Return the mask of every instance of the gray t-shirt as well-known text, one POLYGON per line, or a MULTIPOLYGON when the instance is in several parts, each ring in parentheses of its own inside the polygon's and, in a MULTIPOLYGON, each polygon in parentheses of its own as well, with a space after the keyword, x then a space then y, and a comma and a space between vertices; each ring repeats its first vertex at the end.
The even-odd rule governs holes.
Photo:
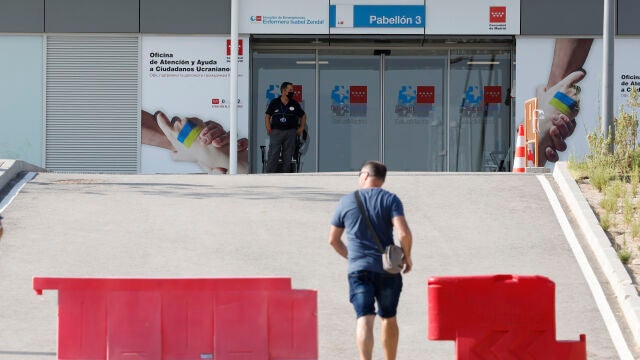
MULTIPOLYGON (((383 273, 381 255, 379 250, 371 235, 366 222, 362 217, 354 195, 351 193, 341 198, 330 224, 339 228, 344 228, 347 238, 348 260, 348 272, 366 270, 383 273)), ((404 212, 402 202, 396 195, 381 188, 368 188, 359 190, 365 208, 383 248, 393 243, 393 228, 392 219, 397 216, 404 216, 404 212)))

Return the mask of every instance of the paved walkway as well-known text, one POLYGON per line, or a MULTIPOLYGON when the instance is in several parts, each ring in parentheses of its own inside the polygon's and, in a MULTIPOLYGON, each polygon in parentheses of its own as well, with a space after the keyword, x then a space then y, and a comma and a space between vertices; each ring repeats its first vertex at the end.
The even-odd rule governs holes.
MULTIPOLYGON (((340 196, 352 191, 358 182, 356 174, 212 176, 202 175, 92 175, 40 173, 22 189, 19 195, 4 212, 5 234, 0 243, 0 359, 54 359, 56 350, 57 292, 49 292, 39 298, 31 289, 31 276, 215 277, 220 276, 291 276, 294 288, 310 288, 319 290, 319 343, 321 359, 355 359, 354 329, 355 319, 347 295, 346 264, 327 243, 329 220, 340 196)), ((589 359, 617 359, 616 351, 588 286, 537 177, 532 175, 494 174, 476 174, 390 173, 385 187, 403 198, 408 221, 414 233, 414 271, 407 275, 398 315, 401 332, 399 359, 454 359, 454 343, 427 341, 426 281, 431 276, 489 274, 537 274, 550 277, 556 284, 557 340, 577 340, 580 333, 586 333, 589 359)), ((376 331, 377 344, 374 359, 381 359, 379 335, 376 331)))

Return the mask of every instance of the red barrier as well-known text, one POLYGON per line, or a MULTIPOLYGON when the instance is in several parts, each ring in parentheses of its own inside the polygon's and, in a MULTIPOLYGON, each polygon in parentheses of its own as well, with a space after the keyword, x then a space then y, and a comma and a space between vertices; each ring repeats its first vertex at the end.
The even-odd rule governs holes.
POLYGON ((586 337, 581 333, 579 341, 556 341, 555 320, 555 284, 547 278, 540 276, 495 275, 491 276, 448 277, 433 277, 428 280, 428 340, 454 340, 456 344, 456 359, 463 360, 504 359, 586 360, 586 337))
POLYGON ((312 290, 292 290, 290 278, 153 279, 91 278, 44 278, 34 277, 33 287, 39 295, 44 290, 58 290, 58 359, 128 359, 170 360, 185 359, 318 359, 317 332, 317 292, 312 290))

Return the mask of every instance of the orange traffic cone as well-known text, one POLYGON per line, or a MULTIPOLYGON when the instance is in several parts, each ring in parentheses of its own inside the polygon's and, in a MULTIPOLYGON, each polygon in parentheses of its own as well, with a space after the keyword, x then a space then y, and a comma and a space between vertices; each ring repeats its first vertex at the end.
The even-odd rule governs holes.
POLYGON ((515 150, 513 172, 520 173, 525 173, 525 162, 526 164, 525 155, 525 146, 524 125, 520 123, 519 127, 515 150))
POLYGON ((534 160, 535 162, 534 157, 533 151, 530 146, 527 150, 528 150, 527 155, 527 167, 535 167, 534 160))

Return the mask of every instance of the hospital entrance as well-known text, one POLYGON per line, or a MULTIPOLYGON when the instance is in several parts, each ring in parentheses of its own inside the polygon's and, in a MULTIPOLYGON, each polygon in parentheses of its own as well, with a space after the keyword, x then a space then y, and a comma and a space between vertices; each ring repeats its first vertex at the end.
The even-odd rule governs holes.
POLYGON ((293 82, 295 91, 294 98, 299 101, 307 114, 308 134, 300 154, 300 172, 324 172, 357 171, 365 160, 382 160, 391 171, 473 172, 494 171, 509 171, 509 155, 513 129, 511 91, 513 60, 511 46, 476 46, 472 48, 436 46, 432 48, 343 46, 291 49, 258 44, 253 46, 251 65, 252 70, 251 150, 252 173, 263 172, 262 151, 268 148, 268 137, 265 130, 264 112, 269 102, 280 95, 279 85, 284 81, 293 82))

